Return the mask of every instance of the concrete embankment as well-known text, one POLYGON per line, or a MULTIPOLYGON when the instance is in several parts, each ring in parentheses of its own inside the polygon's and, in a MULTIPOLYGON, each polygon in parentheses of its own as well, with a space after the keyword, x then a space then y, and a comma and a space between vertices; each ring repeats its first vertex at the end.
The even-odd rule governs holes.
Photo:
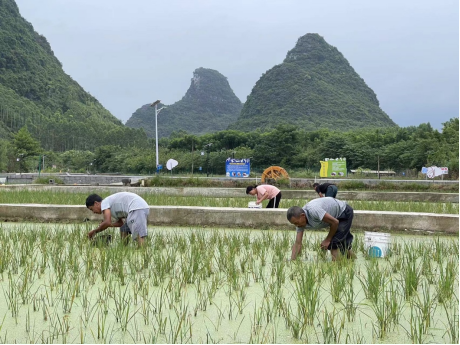
MULTIPOLYGON (((286 218, 286 209, 276 209, 272 210, 264 209, 229 208, 196 207, 176 206, 150 206, 149 225, 189 226, 267 229, 292 229, 286 218)), ((459 215, 404 212, 372 211, 355 211, 355 215, 352 228, 373 231, 417 231, 458 234, 459 230, 459 215)), ((85 206, 28 204, 0 204, 0 221, 24 221, 29 220, 34 221, 57 222, 61 221, 82 223, 85 219, 100 221, 102 216, 91 213, 85 206)))
MULTIPOLYGON (((0 191, 12 191, 21 189, 28 190, 46 190, 63 192, 94 193, 100 193, 104 192, 113 193, 124 191, 134 192, 140 195, 147 194, 160 194, 176 196, 204 196, 218 198, 228 198, 247 197, 244 188, 211 188, 189 187, 138 187, 116 186, 66 186, 44 185, 8 185, 0 187, 0 191)), ((459 193, 410 192, 384 192, 362 191, 339 191, 337 198, 343 200, 389 201, 414 202, 428 202, 459 203, 459 193)), ((281 190, 283 199, 300 199, 306 201, 319 197, 313 190, 281 190)))

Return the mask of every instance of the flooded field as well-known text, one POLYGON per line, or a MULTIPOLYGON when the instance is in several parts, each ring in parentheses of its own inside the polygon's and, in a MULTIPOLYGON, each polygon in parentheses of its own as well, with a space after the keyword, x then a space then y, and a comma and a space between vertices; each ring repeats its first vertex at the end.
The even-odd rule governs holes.
POLYGON ((117 231, 107 231, 101 234, 112 234, 112 243, 103 239, 95 243, 88 241, 86 235, 95 224, 75 225, 14 223, 1 223, 0 231, 0 342, 5 343, 458 343, 458 285, 459 237, 414 236, 392 235, 391 254, 383 258, 370 258, 364 247, 364 233, 355 232, 354 248, 358 259, 331 262, 329 254, 319 249, 326 232, 309 232, 305 234, 302 257, 294 262, 288 261, 295 236, 295 231, 265 231, 205 228, 149 228, 149 240, 144 248, 121 244, 117 231))

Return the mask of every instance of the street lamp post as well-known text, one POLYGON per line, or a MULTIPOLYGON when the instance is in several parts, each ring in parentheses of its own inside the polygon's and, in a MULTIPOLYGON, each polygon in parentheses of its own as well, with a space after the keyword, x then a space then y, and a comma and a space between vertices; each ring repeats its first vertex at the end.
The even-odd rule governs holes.
POLYGON ((154 102, 150 105, 155 107, 155 129, 156 147, 156 168, 158 173, 159 162, 158 145, 158 132, 157 117, 159 112, 166 107, 162 107, 159 109, 157 109, 157 106, 160 102, 160 100, 158 100, 154 102))

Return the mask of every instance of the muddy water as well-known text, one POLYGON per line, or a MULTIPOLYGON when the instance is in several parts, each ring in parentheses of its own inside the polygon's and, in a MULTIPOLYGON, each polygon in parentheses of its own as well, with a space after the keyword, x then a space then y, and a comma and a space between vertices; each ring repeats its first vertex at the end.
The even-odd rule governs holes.
POLYGON ((0 228, 1 259, 0 264, 0 342, 9 343, 292 343, 321 343, 325 342, 352 343, 447 343, 452 341, 451 329, 458 334, 458 237, 392 236, 393 255, 385 259, 369 259, 363 248, 363 233, 356 233, 355 249, 358 259, 341 264, 334 263, 317 248, 326 233, 310 232, 304 242, 304 250, 299 262, 286 262, 295 236, 295 232, 212 229, 150 228, 148 249, 137 250, 135 246, 118 246, 119 235, 113 231, 114 242, 108 246, 93 247, 86 240, 85 235, 90 226, 80 226, 44 224, 2 224, 0 228), (373 302, 366 297, 366 281, 372 262, 383 276, 386 288, 379 292, 380 300, 385 301, 392 285, 399 304, 399 320, 382 333, 373 302), (403 266, 409 251, 414 252, 419 280, 416 294, 405 298, 403 266), (306 296, 306 284, 300 289, 301 272, 314 272, 313 279, 308 280, 318 292, 316 308, 308 308, 305 314, 300 311, 299 291, 306 296), (454 263, 453 293, 443 305, 438 301, 439 283, 449 260, 454 263), (337 284, 352 287, 355 315, 350 321, 345 305, 345 287, 339 293, 339 302, 334 302, 333 291, 337 284), (425 286, 433 303, 429 304, 430 326, 417 337, 415 328, 426 319, 420 312, 425 286), (352 268, 355 275, 334 284, 335 279, 352 268), (436 250, 444 251, 440 260, 436 250))

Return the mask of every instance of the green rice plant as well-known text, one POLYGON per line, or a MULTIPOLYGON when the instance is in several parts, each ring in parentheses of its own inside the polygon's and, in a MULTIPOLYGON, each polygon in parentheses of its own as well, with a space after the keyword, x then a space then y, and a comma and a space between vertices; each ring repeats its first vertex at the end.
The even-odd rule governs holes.
POLYGON ((294 273, 297 279, 294 280, 294 296, 298 308, 299 314, 303 324, 312 325, 318 309, 319 307, 319 284, 317 284, 317 275, 314 266, 299 264, 295 266, 295 271, 294 273))
POLYGON ((273 321, 275 316, 276 312, 275 308, 276 304, 275 298, 264 298, 263 301, 262 307, 265 318, 267 324, 273 321))
POLYGON ((166 335, 166 329, 168 318, 166 317, 162 318, 162 314, 155 314, 155 316, 157 323, 157 328, 159 333, 164 335, 165 333, 166 335))
POLYGON ((435 267, 433 265, 432 255, 422 255, 421 258, 422 258, 421 269, 421 275, 423 275, 431 285, 435 283, 436 271, 435 267))
POLYGON ((402 268, 401 270, 404 293, 406 300, 413 296, 417 290, 419 283, 421 274, 421 270, 417 262, 417 258, 413 251, 409 250, 404 256, 402 268))
POLYGON ((176 344, 180 338, 179 344, 180 343, 182 344, 189 341, 192 337, 190 319, 187 318, 188 310, 187 306, 179 310, 175 308, 175 312, 178 320, 174 323, 172 322, 172 318, 169 318, 170 328, 170 333, 168 338, 167 336, 167 342, 171 344, 176 344))
POLYGON ((412 301, 410 304, 410 314, 409 325, 409 329, 406 329, 403 325, 403 329, 407 332, 406 333, 413 344, 420 344, 424 342, 424 323, 421 315, 419 310, 412 301))
POLYGON ((389 311, 389 318, 391 323, 394 327, 399 325, 400 317, 403 313, 404 307, 404 297, 397 288, 393 278, 390 279, 387 285, 386 293, 386 297, 387 301, 386 302, 388 306, 387 308, 389 311))
POLYGON ((346 271, 341 268, 337 265, 333 265, 330 274, 330 291, 333 301, 336 303, 340 302, 342 296, 344 292, 344 287, 348 284, 346 284, 349 277, 346 271))
POLYGON ((121 284, 117 284, 118 289, 112 294, 110 296, 113 300, 115 304, 115 314, 116 322, 121 322, 122 317, 125 316, 127 311, 129 311, 129 307, 131 303, 131 297, 128 293, 129 284, 128 283, 125 287, 123 291, 122 289, 122 285, 121 284))
POLYGON ((389 306, 386 300, 386 294, 382 294, 377 300, 372 302, 371 306, 374 312, 376 320, 373 324, 373 330, 375 335, 379 338, 383 338, 388 331, 391 324, 390 314, 389 310, 389 306))
POLYGON ((345 320, 343 316, 340 320, 335 320, 338 314, 334 307, 333 311, 329 312, 325 308, 323 312, 324 315, 322 321, 318 318, 319 323, 323 339, 322 339, 324 344, 341 344, 341 339, 342 331, 344 328, 345 320))
MULTIPOLYGON (((449 305, 446 303, 442 304, 446 314, 447 325, 443 322, 446 330, 445 334, 448 334, 449 338, 449 343, 454 344, 459 344, 459 311, 458 307, 459 301, 457 296, 455 296, 456 302, 449 305)), ((1 331, 1 326, 0 329, 1 331)))
POLYGON ((446 246, 444 242, 438 237, 436 237, 434 241, 434 245, 433 256, 436 262, 437 262, 440 267, 441 265, 442 267, 444 258, 448 256, 446 255, 445 250, 446 252, 446 246))
POLYGON ((355 274, 355 270, 354 265, 349 265, 346 269, 346 278, 344 287, 343 292, 343 300, 339 301, 343 306, 347 316, 347 320, 350 322, 354 320, 358 306, 355 300, 356 299, 356 295, 354 291, 354 285, 353 283, 355 274))
POLYGON ((2 238, 0 240, 0 251, 3 255, 0 255, 0 278, 3 278, 3 274, 5 271, 9 266, 12 254, 11 251, 11 245, 8 239, 2 238))
POLYGON ((444 270, 442 266, 438 268, 440 273, 437 285, 437 298, 438 302, 443 303, 449 301, 452 297, 454 289, 455 280, 458 275, 458 260, 456 265, 453 259, 450 259, 446 262, 444 270))
POLYGON ((287 327, 291 330, 291 334, 294 339, 299 339, 301 338, 306 327, 305 317, 304 319, 298 312, 297 315, 293 312, 290 306, 288 306, 288 310, 287 310, 285 318, 287 327))
POLYGON ((66 314, 72 313, 71 312, 74 302, 77 295, 77 291, 79 288, 79 277, 76 277, 76 279, 72 279, 67 281, 66 287, 63 291, 61 299, 62 303, 63 311, 66 314))
POLYGON ((360 281, 366 296, 366 298, 370 300, 374 303, 377 303, 378 297, 382 291, 385 283, 385 270, 379 268, 378 259, 374 258, 370 258, 370 260, 366 262, 365 266, 366 268, 366 275, 362 276, 357 276, 360 281))
POLYGON ((18 292, 17 283, 14 279, 12 274, 9 271, 8 276, 8 285, 6 290, 4 289, 2 284, 2 289, 6 300, 8 309, 11 311, 11 316, 15 318, 17 323, 17 318, 19 311, 19 299, 18 292))
POLYGON ((421 282, 422 291, 422 295, 417 294, 415 299, 411 302, 415 305, 414 306, 418 308, 418 313, 421 317, 423 322, 421 323, 422 329, 422 333, 427 334, 428 329, 431 325, 434 314, 436 310, 436 305, 435 301, 431 296, 429 283, 426 281, 421 282))
POLYGON ((16 283, 16 286, 23 305, 29 303, 31 296, 30 289, 31 291, 32 283, 32 275, 33 271, 32 266, 33 268, 33 262, 32 262, 24 268, 19 277, 16 283))
POLYGON ((98 303, 91 305, 91 295, 89 298, 86 291, 84 291, 81 296, 81 305, 82 311, 81 320, 85 322, 86 323, 90 320, 97 309, 98 305, 98 303))

